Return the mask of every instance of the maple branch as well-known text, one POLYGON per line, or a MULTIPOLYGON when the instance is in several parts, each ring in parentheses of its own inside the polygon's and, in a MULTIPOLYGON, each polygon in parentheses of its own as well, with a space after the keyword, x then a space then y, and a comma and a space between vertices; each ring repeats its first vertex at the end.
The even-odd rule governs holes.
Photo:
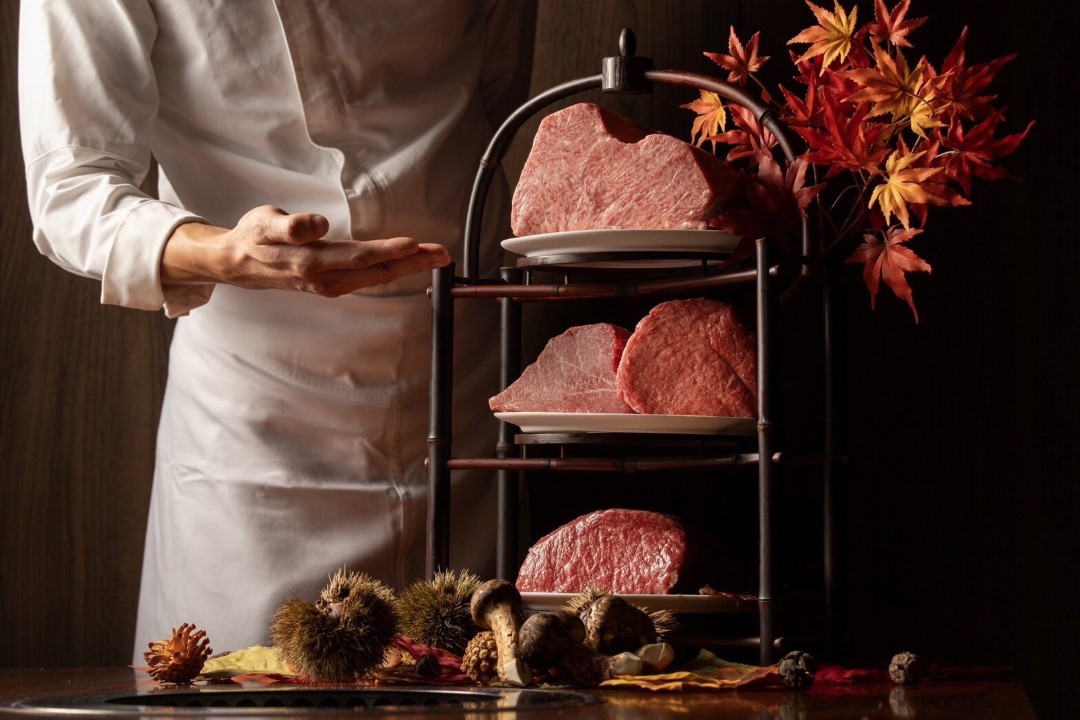
MULTIPOLYGON (((749 73, 748 77, 758 85, 762 92, 763 99, 772 97, 768 90, 767 86, 758 78, 756 73, 749 73)), ((774 103, 768 103, 778 111, 782 109, 774 103)))
POLYGON ((870 209, 867 203, 867 198, 872 188, 869 183, 865 183, 860 187, 853 185, 847 189, 858 189, 858 195, 852 206, 851 211, 831 244, 827 246, 826 252, 830 252, 863 224, 863 222, 870 213, 870 209))

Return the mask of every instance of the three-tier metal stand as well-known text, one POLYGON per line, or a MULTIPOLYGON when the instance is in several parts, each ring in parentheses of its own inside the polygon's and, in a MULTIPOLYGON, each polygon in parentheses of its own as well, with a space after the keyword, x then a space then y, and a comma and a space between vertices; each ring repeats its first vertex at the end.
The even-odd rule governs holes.
MULTIPOLYGON (((562 283, 536 284, 532 271, 586 266, 597 257, 587 254, 521 259, 516 267, 502 268, 499 278, 481 278, 478 269, 481 224, 489 185, 515 132, 533 115, 559 100, 595 88, 613 94, 648 94, 655 83, 711 91, 754 112, 761 124, 773 132, 786 159, 797 157, 786 128, 773 111, 736 87, 704 74, 654 69, 651 59, 635 56, 633 32, 622 31, 619 56, 603 58, 601 74, 576 79, 544 91, 518 108, 496 131, 479 164, 466 219, 463 276, 457 276, 453 265, 434 271, 430 292, 433 321, 428 449, 429 497, 427 549, 427 576, 449 566, 450 476, 454 470, 487 469, 497 473, 499 504, 497 528, 498 576, 512 580, 518 570, 519 482, 522 473, 541 471, 647 472, 651 471, 756 465, 758 493, 758 584, 756 600, 761 661, 774 662, 782 633, 776 622, 777 581, 776 562, 776 470, 786 460, 775 439, 777 322, 775 318, 781 279, 787 268, 774 264, 775 247, 768 237, 756 240, 754 266, 714 272, 716 256, 707 252, 690 259, 700 261, 700 272, 685 276, 625 280, 573 282, 570 270, 562 283), (754 284, 758 370, 758 403, 755 447, 747 449, 740 441, 715 442, 704 452, 703 437, 668 438, 669 443, 690 443, 692 452, 658 457, 574 457, 558 451, 554 457, 537 457, 527 450, 538 445, 565 445, 602 441, 636 448, 643 436, 588 437, 558 434, 520 434, 510 424, 501 422, 494 458, 459 458, 452 456, 452 363, 454 302, 475 299, 496 299, 501 305, 500 351, 502 388, 514 381, 521 371, 521 302, 605 298, 663 298, 710 291, 725 285, 754 284)), ((825 380, 830 398, 826 403, 824 463, 824 597, 826 603, 838 607, 842 565, 839 540, 841 489, 839 436, 834 423, 839 411, 839 378, 830 372, 825 380)), ((802 251, 793 275, 806 277, 816 269, 808 222, 802 221, 802 251)), ((826 368, 834 367, 836 326, 830 292, 826 292, 826 368)), ((633 252, 603 256, 608 260, 635 259, 633 252)))

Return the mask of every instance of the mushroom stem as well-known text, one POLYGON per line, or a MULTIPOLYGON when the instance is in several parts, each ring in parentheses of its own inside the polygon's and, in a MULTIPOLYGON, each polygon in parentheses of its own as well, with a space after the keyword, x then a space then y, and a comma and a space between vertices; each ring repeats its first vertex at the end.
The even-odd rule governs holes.
POLYGON ((518 656, 518 633, 524 619, 523 609, 520 594, 514 585, 506 581, 498 580, 489 580, 478 587, 473 594, 471 601, 471 611, 474 621, 480 627, 491 630, 495 639, 498 658, 497 672, 500 680, 514 686, 525 686, 532 683, 532 675, 530 669, 518 656))
POLYGON ((512 684, 523 686, 531 684, 531 674, 528 668, 517 656, 519 623, 514 616, 512 609, 505 605, 495 607, 489 612, 486 619, 494 636, 499 659, 498 672, 500 679, 512 684))

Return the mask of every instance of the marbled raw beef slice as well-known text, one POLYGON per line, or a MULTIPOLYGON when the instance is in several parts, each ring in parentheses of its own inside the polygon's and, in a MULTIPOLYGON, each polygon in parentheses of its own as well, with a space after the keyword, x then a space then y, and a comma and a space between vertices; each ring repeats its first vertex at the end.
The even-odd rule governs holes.
POLYGON ((671 515, 642 510, 615 508, 596 511, 579 517, 561 526, 537 541, 529 550, 517 576, 516 585, 520 592, 581 593, 591 585, 616 594, 649 594, 696 593, 704 584, 725 582, 726 557, 715 538, 671 515))
POLYGON ((728 163, 675 137, 650 131, 594 104, 581 102, 542 119, 513 196, 511 223, 514 235, 523 236, 556 232, 604 229, 701 229, 730 203, 739 185, 739 172, 728 163))
POLYGON ((525 369, 519 378, 503 391, 489 400, 489 407, 495 411, 520 412, 610 413, 629 413, 634 412, 619 397, 616 387, 616 371, 630 332, 607 322, 573 327, 550 340, 534 362, 525 369))
POLYGON ((757 414, 757 367, 755 341, 728 304, 705 299, 667 301, 658 305, 639 322, 624 351, 617 374, 619 394, 635 412, 646 414, 753 417, 757 414))

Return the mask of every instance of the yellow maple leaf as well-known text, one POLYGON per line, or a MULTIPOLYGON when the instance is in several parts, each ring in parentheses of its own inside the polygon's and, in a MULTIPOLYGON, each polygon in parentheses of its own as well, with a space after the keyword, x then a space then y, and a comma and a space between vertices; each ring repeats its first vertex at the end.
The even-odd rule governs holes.
POLYGON ((921 91, 913 100, 912 106, 908 112, 909 124, 912 132, 927 140, 926 130, 935 127, 946 127, 946 124, 935 119, 940 109, 934 104, 935 96, 933 90, 928 89, 921 91))
POLYGON ((801 63, 816 56, 824 54, 821 73, 838 57, 842 61, 846 58, 851 49, 852 38, 856 28, 857 7, 853 7, 850 14, 844 11, 838 0, 834 0, 834 11, 830 12, 807 0, 806 2, 819 22, 818 26, 805 29, 787 42, 788 45, 808 43, 812 46, 794 62, 801 63))
POLYGON ((204 664, 200 674, 205 678, 221 679, 246 674, 266 674, 291 675, 295 674, 282 659, 279 648, 257 645, 208 659, 204 664))
POLYGON ((923 204, 940 201, 939 197, 922 185, 927 179, 940 172, 941 168, 914 168, 910 166, 924 154, 924 151, 901 155, 901 150, 892 153, 886 162, 885 171, 885 181, 874 188, 867 207, 873 208, 875 204, 879 205, 887 224, 894 214, 906 229, 910 229, 908 204, 923 204))
MULTIPOLYGON (((691 131, 692 142, 699 147, 707 140, 711 139, 725 129, 727 120, 727 114, 718 93, 701 90, 699 99, 679 106, 697 113, 691 131)), ((713 148, 715 151, 715 141, 713 141, 713 148)))

